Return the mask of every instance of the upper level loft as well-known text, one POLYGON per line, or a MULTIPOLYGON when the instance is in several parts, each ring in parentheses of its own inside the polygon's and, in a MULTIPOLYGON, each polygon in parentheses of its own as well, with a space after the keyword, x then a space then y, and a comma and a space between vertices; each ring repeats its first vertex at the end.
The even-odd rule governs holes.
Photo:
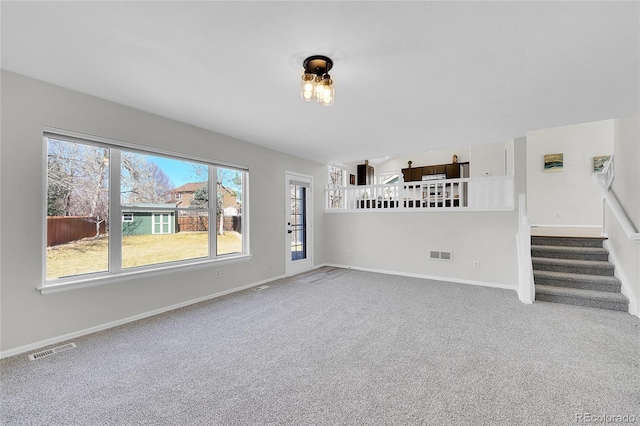
POLYGON ((327 212, 422 211, 502 211, 514 209, 513 159, 513 139, 501 143, 423 153, 407 156, 329 166, 325 200, 327 212))

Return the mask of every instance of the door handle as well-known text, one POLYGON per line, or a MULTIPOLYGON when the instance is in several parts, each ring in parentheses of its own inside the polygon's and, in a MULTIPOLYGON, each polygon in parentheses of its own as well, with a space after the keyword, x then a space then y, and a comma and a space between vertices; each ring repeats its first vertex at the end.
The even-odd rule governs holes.
POLYGON ((288 230, 287 233, 291 234, 292 232, 292 230, 288 230))

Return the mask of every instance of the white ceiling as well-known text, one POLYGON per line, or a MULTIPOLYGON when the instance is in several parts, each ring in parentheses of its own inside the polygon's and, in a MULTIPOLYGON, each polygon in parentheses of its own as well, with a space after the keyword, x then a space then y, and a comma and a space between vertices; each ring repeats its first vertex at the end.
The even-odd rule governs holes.
POLYGON ((488 143, 525 135, 526 131, 629 115, 640 108, 640 2, 628 2, 170 2, 1 2, 2 68, 96 96, 323 163, 351 161, 481 143, 488 143), (331 108, 301 102, 298 92, 303 58, 320 53, 334 59, 333 79, 336 83, 336 104, 331 108))

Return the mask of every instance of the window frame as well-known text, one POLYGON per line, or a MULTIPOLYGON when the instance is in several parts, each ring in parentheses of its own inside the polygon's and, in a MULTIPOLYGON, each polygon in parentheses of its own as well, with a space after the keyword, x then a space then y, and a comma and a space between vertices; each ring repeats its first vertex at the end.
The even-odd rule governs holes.
POLYGON ((396 171, 389 171, 385 172, 382 172, 376 175, 377 179, 377 183, 378 185, 385 184, 385 180, 393 177, 397 177, 399 182, 401 173, 400 173, 396 171))
MULTIPOLYGON (((253 258, 250 251, 249 184, 249 166, 237 164, 120 141, 51 127, 43 127, 43 158, 42 165, 43 175, 42 184, 43 192, 42 247, 43 253, 41 286, 36 287, 42 294, 46 294, 122 281, 138 275, 151 276, 177 269, 194 269, 223 264, 247 261, 253 258), (217 254, 217 227, 209 226, 208 248, 209 252, 208 257, 183 260, 123 269, 122 264, 122 236, 124 212, 131 213, 136 209, 121 203, 121 155, 122 151, 132 152, 184 161, 199 163, 208 167, 208 178, 209 194, 216 194, 217 176, 217 168, 233 169, 242 173, 242 218, 243 224, 241 253, 217 254), (49 138, 62 140, 68 142, 110 148, 109 185, 109 218, 122 218, 122 220, 109 220, 109 234, 119 237, 109 237, 108 254, 108 271, 76 275, 67 277, 48 279, 46 274, 47 260, 47 182, 48 178, 47 167, 48 143, 49 138)), ((163 213, 172 212, 177 217, 180 210, 196 210, 207 211, 210 217, 216 217, 216 205, 210 200, 209 208, 193 209, 176 208, 160 209, 163 213)))
POLYGON ((336 206, 332 206, 332 195, 341 192, 336 189, 346 187, 347 177, 347 172, 346 167, 336 164, 328 164, 326 177, 327 181, 327 188, 328 190, 326 194, 325 209, 330 210, 341 209, 345 199, 341 199, 336 206), (332 184, 332 169, 341 170, 341 181, 339 185, 332 184))
POLYGON ((123 212, 122 215, 122 222, 125 223, 130 223, 134 222, 134 213, 132 212, 123 212))
POLYGON ((346 180, 347 172, 346 167, 336 164, 330 164, 328 165, 327 166, 327 187, 342 187, 346 186, 346 180), (331 178, 332 168, 337 169, 342 171, 342 182, 338 185, 332 185, 331 182, 331 178))

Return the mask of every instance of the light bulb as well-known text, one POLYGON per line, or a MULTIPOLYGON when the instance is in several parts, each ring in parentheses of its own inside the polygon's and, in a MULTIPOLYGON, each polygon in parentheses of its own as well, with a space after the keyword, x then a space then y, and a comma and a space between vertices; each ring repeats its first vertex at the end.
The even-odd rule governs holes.
POLYGON ((334 87, 333 82, 328 74, 325 74, 320 81, 317 86, 316 91, 316 97, 318 102, 325 106, 332 106, 334 102, 334 87))
POLYGON ((319 97, 320 99, 323 88, 323 83, 324 85, 322 78, 318 76, 315 81, 316 84, 315 89, 315 94, 318 99, 319 97))
POLYGON ((316 76, 312 74, 308 73, 303 73, 302 77, 301 88, 301 98, 305 101, 311 101, 316 87, 316 76))

